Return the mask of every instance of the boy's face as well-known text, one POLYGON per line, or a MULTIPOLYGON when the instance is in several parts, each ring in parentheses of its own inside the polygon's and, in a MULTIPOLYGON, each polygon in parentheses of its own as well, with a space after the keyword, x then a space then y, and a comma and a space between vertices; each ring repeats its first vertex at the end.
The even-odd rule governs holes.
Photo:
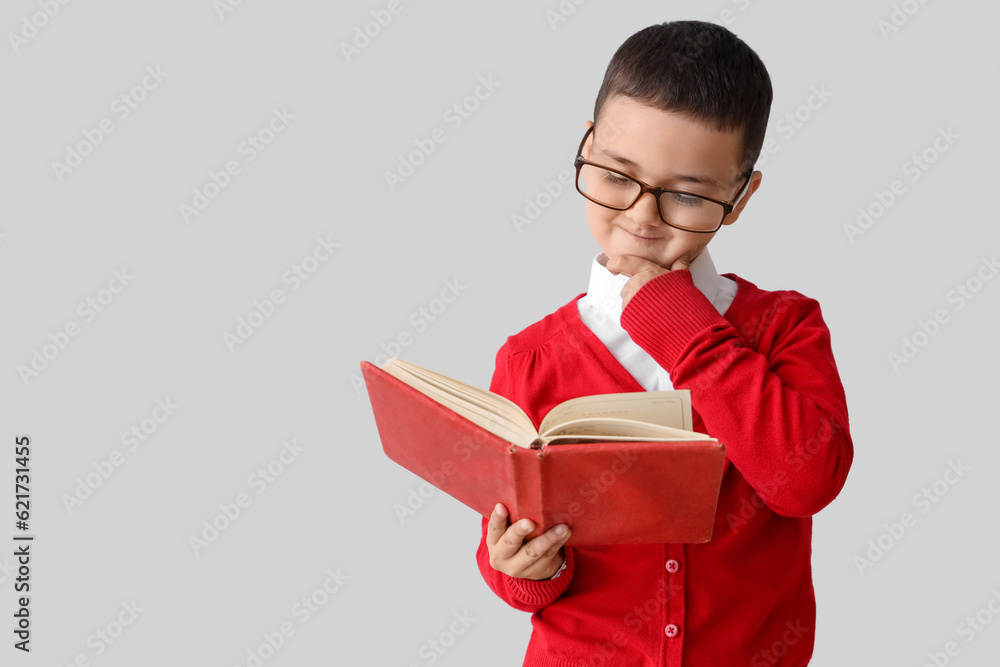
MULTIPOLYGON (((614 96, 606 101, 600 116, 601 123, 587 139, 582 152, 584 158, 625 173, 654 187, 670 188, 725 201, 733 201, 746 177, 739 174, 742 146, 740 132, 718 132, 699 122, 620 96, 614 96), (719 184, 695 182, 692 177, 709 178, 719 184)), ((669 271, 678 260, 688 265, 717 234, 690 232, 666 225, 659 216, 653 193, 645 193, 629 210, 617 211, 586 200, 586 213, 589 227, 596 241, 607 256, 633 255, 649 260, 669 271)), ((745 194, 722 224, 729 225, 735 222, 750 197, 760 184, 761 172, 755 171, 745 194)), ((585 125, 588 129, 593 123, 589 121, 585 125)))

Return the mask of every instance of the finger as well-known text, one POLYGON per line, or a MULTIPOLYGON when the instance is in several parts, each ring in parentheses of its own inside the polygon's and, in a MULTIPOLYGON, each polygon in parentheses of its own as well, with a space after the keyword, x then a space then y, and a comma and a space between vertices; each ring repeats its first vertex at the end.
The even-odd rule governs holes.
POLYGON ((569 537, 570 530, 564 524, 560 524, 525 543, 518 554, 518 558, 522 559, 522 565, 526 568, 541 560, 546 560, 555 555, 569 537), (562 535, 558 532, 560 528, 566 530, 562 535))
POLYGON ((623 288, 620 293, 622 300, 622 309, 624 310, 631 298, 637 291, 635 287, 627 283, 623 288))
POLYGON ((695 247, 695 248, 676 260, 670 267, 671 270, 690 270, 690 266, 693 261, 708 244, 704 243, 695 247))
POLYGON ((572 532, 568 525, 561 524, 550 529, 546 534, 551 536, 553 541, 549 549, 543 554, 542 559, 550 558, 556 555, 559 550, 562 549, 572 532), (560 534, 559 530, 563 528, 563 532, 560 534))
POLYGON ((523 519, 511 525, 501 534, 497 540, 489 545, 490 561, 495 569, 499 569, 510 574, 516 571, 510 565, 523 544, 524 536, 531 532, 533 525, 530 520, 523 519))
POLYGON ((690 270, 691 258, 682 257, 677 259, 671 264, 670 269, 671 271, 678 270, 690 270))
POLYGON ((508 525, 508 515, 505 506, 501 503, 497 503, 488 521, 486 538, 487 544, 491 547, 496 544, 507 529, 508 525))
MULTIPOLYGON (((522 546, 525 536, 534 529, 534 525, 529 519, 523 519, 508 526, 506 508, 502 508, 503 518, 498 520, 494 529, 494 535, 496 535, 496 541, 490 544, 491 557, 506 560, 514 556, 522 546)), ((491 528, 488 524, 488 534, 491 528)))
POLYGON ((623 274, 631 276, 633 272, 628 269, 629 263, 628 261, 629 255, 613 255, 615 256, 610 256, 606 263, 606 267, 611 274, 623 274))
POLYGON ((502 535, 494 549, 499 556, 505 559, 510 559, 514 557, 518 554, 524 543, 524 539, 534 528, 534 523, 528 519, 521 519, 515 523, 511 524, 502 535))
POLYGON ((653 269, 663 269, 659 265, 645 258, 634 255, 623 254, 610 257, 606 264, 609 271, 616 274, 621 273, 632 276, 644 270, 653 269))

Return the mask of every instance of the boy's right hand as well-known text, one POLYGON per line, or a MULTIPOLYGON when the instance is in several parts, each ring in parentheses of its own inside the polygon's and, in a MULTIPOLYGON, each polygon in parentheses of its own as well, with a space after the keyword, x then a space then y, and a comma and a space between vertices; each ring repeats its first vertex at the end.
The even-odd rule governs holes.
POLYGON ((528 519, 521 519, 515 524, 509 526, 507 510, 502 503, 498 503, 490 517, 487 528, 486 541, 490 557, 490 563, 493 568, 510 576, 538 580, 550 579, 562 566, 565 556, 563 546, 570 535, 569 527, 562 523, 524 543, 524 539, 534 528, 533 522, 528 519), (559 529, 565 529, 565 534, 558 535, 559 529))

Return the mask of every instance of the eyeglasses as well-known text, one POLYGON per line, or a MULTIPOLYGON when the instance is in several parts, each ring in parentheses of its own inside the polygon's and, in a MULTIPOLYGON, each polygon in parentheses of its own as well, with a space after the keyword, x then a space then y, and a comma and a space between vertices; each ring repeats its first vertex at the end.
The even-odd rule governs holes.
POLYGON ((580 144, 575 161, 576 172, 576 189, 587 199, 607 208, 622 211, 633 207, 646 192, 652 193, 656 199, 658 212, 662 221, 671 227, 697 233, 713 233, 720 228, 725 218, 742 198, 748 187, 752 173, 748 174, 735 199, 731 201, 723 201, 684 191, 652 187, 620 171, 594 163, 582 157, 582 151, 588 136, 595 130, 592 124, 580 144))

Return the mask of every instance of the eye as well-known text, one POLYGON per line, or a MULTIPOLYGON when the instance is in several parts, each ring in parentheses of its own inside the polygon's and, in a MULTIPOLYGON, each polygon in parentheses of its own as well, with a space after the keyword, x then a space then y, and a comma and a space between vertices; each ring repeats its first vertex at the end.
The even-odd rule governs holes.
POLYGON ((697 207, 703 205, 706 201, 700 198, 679 193, 669 193, 672 199, 679 204, 686 206, 697 207))
POLYGON ((605 171, 603 177, 605 181, 612 185, 619 186, 624 186, 630 184, 630 180, 619 175, 609 171, 605 171))

